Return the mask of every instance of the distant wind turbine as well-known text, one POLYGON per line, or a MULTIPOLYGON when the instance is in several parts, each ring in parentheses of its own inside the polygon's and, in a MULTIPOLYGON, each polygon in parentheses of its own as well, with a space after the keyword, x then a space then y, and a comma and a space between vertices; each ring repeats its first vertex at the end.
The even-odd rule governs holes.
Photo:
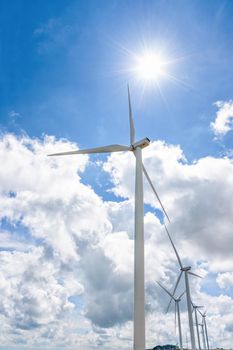
POLYGON ((205 333, 205 337, 206 341, 207 349, 210 350, 209 343, 207 328, 206 321, 206 310, 203 314, 199 309, 198 311, 202 317, 202 320, 204 325, 205 333))
POLYGON ((203 349, 206 350, 207 349, 206 346, 205 336, 204 325, 203 320, 202 318, 202 323, 198 325, 201 327, 202 339, 203 345, 203 349))
POLYGON ((175 304, 175 329, 176 327, 176 313, 177 315, 178 320, 179 338, 180 350, 183 350, 182 333, 181 326, 180 311, 179 304, 183 295, 186 293, 184 292, 177 298, 174 297, 161 283, 157 282, 162 289, 174 300, 175 304))
POLYGON ((170 221, 166 211, 154 187, 142 162, 142 149, 150 145, 150 141, 147 137, 139 141, 135 142, 135 131, 131 105, 129 86, 128 88, 129 117, 130 129, 130 145, 128 146, 115 144, 111 145, 88 149, 63 152, 48 155, 51 156, 58 156, 69 155, 84 154, 107 153, 126 151, 130 151, 135 155, 136 159, 135 193, 135 230, 134 253, 134 350, 145 350, 145 293, 144 289, 145 284, 144 279, 144 211, 143 188, 143 172, 147 179, 156 197, 159 202, 163 212, 169 221, 170 221))
POLYGON ((201 350, 200 336, 199 332, 198 319, 197 314, 197 310, 200 310, 198 309, 203 308, 203 306, 199 306, 194 304, 193 303, 192 301, 192 305, 195 317, 196 328, 198 343, 199 350, 201 350))
MULTIPOLYGON (((165 229, 167 233, 169 239, 171 243, 178 261, 180 267, 180 271, 181 271, 179 275, 172 294, 174 297, 177 288, 178 286, 183 273, 184 273, 185 279, 185 287, 187 304, 188 316, 190 333, 190 337, 192 350, 196 350, 196 345, 195 341, 194 328, 192 314, 192 308, 190 291, 189 280, 189 275, 192 275, 197 277, 202 278, 202 277, 192 272, 191 271, 191 266, 184 267, 182 264, 180 257, 175 246, 173 242, 170 234, 165 224, 164 225, 165 229)), ((172 298, 169 303, 168 308, 169 308, 172 298)))

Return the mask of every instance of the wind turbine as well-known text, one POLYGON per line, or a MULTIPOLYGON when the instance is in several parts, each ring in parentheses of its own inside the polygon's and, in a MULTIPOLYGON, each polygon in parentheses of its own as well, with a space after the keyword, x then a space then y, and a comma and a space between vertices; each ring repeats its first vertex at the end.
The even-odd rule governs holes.
POLYGON ((135 142, 135 131, 131 105, 129 86, 128 87, 129 120, 130 126, 130 145, 128 146, 115 144, 111 145, 88 149, 63 152, 48 155, 51 156, 56 156, 71 155, 84 154, 107 153, 129 151, 135 155, 136 159, 135 193, 135 229, 134 252, 134 338, 133 342, 134 346, 134 350, 145 350, 145 297, 144 284, 145 286, 144 277, 144 211, 143 188, 143 172, 147 179, 154 193, 155 194, 166 217, 170 221, 168 216, 154 187, 142 162, 142 149, 150 145, 150 140, 147 138, 135 142))
MULTIPOLYGON (((175 253, 176 256, 180 267, 180 271, 181 271, 179 275, 175 286, 172 295, 174 296, 175 293, 178 286, 183 273, 184 273, 185 281, 186 300, 187 302, 188 318, 189 322, 190 336, 192 350, 196 350, 196 345, 194 331, 194 327, 192 315, 192 307, 190 291, 189 280, 189 275, 192 275, 197 277, 202 278, 202 277, 192 272, 191 271, 191 266, 183 266, 180 257, 174 244, 172 240, 169 232, 165 224, 164 225, 164 226, 175 253)), ((167 309, 169 309, 170 304, 172 299, 171 299, 167 309)))
POLYGON ((192 305, 195 316, 196 329, 198 342, 199 350, 201 350, 200 336, 199 331, 198 323, 197 310, 200 310, 198 309, 203 308, 203 306, 199 306, 192 303, 192 305))
POLYGON ((206 341, 207 347, 208 350, 210 350, 209 346, 209 342, 207 329, 206 320, 206 310, 203 314, 199 309, 198 311, 202 317, 202 320, 204 324, 205 334, 206 341))
POLYGON ((203 320, 202 318, 202 323, 198 325, 201 327, 202 337, 203 345, 203 349, 206 350, 206 343, 205 338, 204 325, 203 320))
POLYGON ((177 298, 175 298, 163 285, 158 282, 157 282, 162 289, 174 300, 175 304, 175 329, 176 327, 176 314, 177 312, 178 322, 179 336, 180 350, 183 350, 182 335, 181 327, 180 312, 179 304, 183 295, 186 293, 184 292, 177 298))

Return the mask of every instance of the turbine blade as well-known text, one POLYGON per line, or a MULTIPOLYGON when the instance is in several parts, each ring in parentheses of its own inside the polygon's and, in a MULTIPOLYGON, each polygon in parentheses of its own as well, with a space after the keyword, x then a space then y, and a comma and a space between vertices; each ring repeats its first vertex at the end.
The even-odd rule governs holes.
POLYGON ((192 272, 188 271, 188 274, 195 276, 199 278, 203 278, 203 277, 196 274, 192 272))
POLYGON ((183 272, 182 270, 179 275, 175 286, 173 291, 172 296, 168 305, 166 312, 166 314, 169 310, 172 299, 172 297, 173 299, 177 288, 183 272))
POLYGON ((171 293, 164 287, 162 286, 164 285, 160 284, 157 280, 158 285, 170 296, 174 301, 175 299, 171 293))
POLYGON ((130 150, 130 147, 121 145, 114 144, 116 145, 110 145, 101 147, 91 148, 92 149, 76 150, 72 151, 55 153, 54 154, 50 154, 47 156, 55 156, 68 155, 81 154, 85 154, 104 153, 108 153, 115 152, 126 151, 130 150))
POLYGON ((164 226, 168 236, 173 248, 179 264, 181 269, 183 268, 182 263, 176 248, 174 244, 170 234, 165 223, 164 222, 164 226))
POLYGON ((133 145, 135 141, 135 131, 133 118, 131 104, 130 94, 129 85, 127 86, 128 88, 128 97, 129 111, 129 115, 130 131, 130 144, 133 145))
POLYGON ((178 298, 179 299, 181 299, 186 292, 185 290, 178 298))
POLYGON ((198 308, 197 310, 202 317, 205 315, 203 314, 202 313, 198 308))
POLYGON ((169 217, 164 207, 156 190, 146 170, 144 166, 145 165, 142 165, 144 174, 148 181, 158 201, 161 207, 164 214, 167 218, 170 223, 170 221, 169 217))

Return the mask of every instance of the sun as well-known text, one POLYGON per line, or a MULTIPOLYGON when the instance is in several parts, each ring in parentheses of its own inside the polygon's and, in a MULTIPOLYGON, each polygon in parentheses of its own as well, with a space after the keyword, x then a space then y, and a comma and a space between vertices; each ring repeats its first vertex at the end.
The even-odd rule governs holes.
POLYGON ((167 62, 165 58, 159 53, 151 52, 147 52, 140 55, 136 56, 135 61, 135 65, 134 69, 133 69, 136 74, 138 79, 147 82, 156 82, 160 80, 162 76, 166 76, 166 70, 167 62))
POLYGON ((137 48, 137 50, 132 50, 131 48, 121 47, 126 57, 121 69, 117 72, 126 76, 132 85, 137 85, 142 91, 142 95, 148 89, 158 90, 163 99, 166 100, 162 89, 169 83, 175 84, 189 89, 192 88, 188 82, 176 75, 178 71, 181 72, 180 65, 189 56, 185 55, 178 56, 174 47, 169 48, 167 44, 162 45, 153 45, 146 44, 145 39, 137 48))

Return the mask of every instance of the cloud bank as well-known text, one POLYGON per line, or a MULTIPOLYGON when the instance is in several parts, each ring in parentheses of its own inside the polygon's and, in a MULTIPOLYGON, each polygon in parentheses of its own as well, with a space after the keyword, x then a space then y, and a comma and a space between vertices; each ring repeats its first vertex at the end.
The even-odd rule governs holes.
MULTIPOLYGON (((130 153, 112 154, 101 165, 113 184, 111 190, 116 196, 116 201, 108 201, 96 194, 90 185, 84 185, 85 171, 92 164, 88 156, 48 158, 46 154, 56 151, 77 148, 76 144, 46 136, 42 139, 33 139, 25 135, 2 134, 0 141, 0 158, 3 165, 0 174, 1 218, 0 237, 0 287, 1 291, 0 316, 3 325, 0 337, 1 346, 7 348, 20 344, 24 347, 40 347, 54 349, 59 346, 71 349, 78 346, 90 350, 100 347, 108 349, 128 349, 132 347, 133 263, 133 208, 134 186, 134 158, 130 153)), ((144 163, 159 192, 172 220, 169 227, 183 260, 204 276, 204 280, 191 279, 193 300, 208 306, 208 321, 211 346, 231 347, 233 324, 233 300, 229 288, 232 283, 232 232, 233 164, 230 158, 205 157, 189 164, 179 145, 167 145, 164 141, 155 141, 148 149, 143 151, 144 163)), ((158 204, 145 182, 145 201, 148 206, 145 215, 146 300, 147 320, 147 347, 164 342, 176 342, 173 309, 168 315, 164 313, 168 300, 154 281, 159 280, 171 289, 179 270, 161 222, 156 216, 158 204)), ((185 301, 182 305, 182 321, 186 324, 185 301)))

